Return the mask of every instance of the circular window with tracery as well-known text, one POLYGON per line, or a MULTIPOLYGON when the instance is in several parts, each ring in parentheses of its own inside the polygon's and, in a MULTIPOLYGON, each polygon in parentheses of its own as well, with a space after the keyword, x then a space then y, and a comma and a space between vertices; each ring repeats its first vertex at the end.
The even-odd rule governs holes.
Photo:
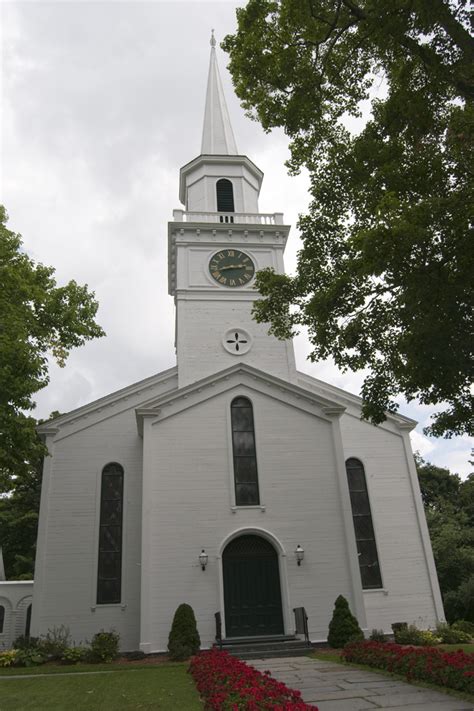
POLYGON ((243 355, 250 350, 252 343, 252 339, 249 333, 239 327, 227 330, 223 338, 223 345, 226 351, 234 355, 243 355))

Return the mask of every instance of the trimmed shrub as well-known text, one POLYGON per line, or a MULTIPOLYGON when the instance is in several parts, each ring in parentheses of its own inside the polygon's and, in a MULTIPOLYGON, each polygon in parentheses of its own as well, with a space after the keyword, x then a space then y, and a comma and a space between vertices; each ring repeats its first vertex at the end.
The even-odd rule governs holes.
POLYGON ((197 629, 195 617, 193 610, 188 604, 182 603, 177 609, 174 616, 168 642, 169 658, 175 661, 182 661, 187 659, 197 653, 200 648, 200 637, 197 629))
POLYGON ((363 640, 364 636, 356 618, 351 612, 347 600, 340 594, 335 602, 335 606, 332 618, 329 625, 329 631, 327 641, 332 648, 343 648, 349 641, 363 640))
POLYGON ((384 632, 380 629, 376 629, 374 628, 371 633, 369 639, 373 641, 384 642, 386 641, 384 632))
POLYGON ((90 645, 90 651, 88 651, 87 656, 88 661, 95 663, 108 663, 118 658, 120 637, 116 632, 112 630, 108 632, 102 630, 95 634, 90 645))

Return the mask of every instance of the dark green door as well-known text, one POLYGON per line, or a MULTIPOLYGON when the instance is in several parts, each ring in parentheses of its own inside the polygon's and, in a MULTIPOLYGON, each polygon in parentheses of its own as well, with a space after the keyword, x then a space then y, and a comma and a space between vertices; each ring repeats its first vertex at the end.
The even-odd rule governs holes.
POLYGON ((277 553, 271 544, 261 537, 252 535, 243 535, 231 541, 224 551, 223 560, 224 593, 226 637, 270 635, 283 633, 283 623, 279 569, 277 553))

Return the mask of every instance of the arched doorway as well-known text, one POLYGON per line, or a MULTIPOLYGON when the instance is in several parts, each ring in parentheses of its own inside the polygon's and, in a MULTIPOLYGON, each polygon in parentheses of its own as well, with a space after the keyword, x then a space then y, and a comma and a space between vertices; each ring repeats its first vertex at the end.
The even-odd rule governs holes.
POLYGON ((272 545, 265 539, 256 535, 241 535, 230 542, 226 547, 223 554, 223 572, 226 637, 275 635, 284 633, 278 555, 272 545))

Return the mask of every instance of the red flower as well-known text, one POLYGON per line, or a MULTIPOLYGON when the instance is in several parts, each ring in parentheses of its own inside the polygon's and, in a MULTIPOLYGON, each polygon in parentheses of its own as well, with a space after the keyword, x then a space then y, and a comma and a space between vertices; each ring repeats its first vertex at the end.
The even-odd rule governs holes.
POLYGON ((197 688, 205 703, 205 710, 210 711, 317 711, 317 707, 309 705, 301 701, 301 695, 299 691, 290 689, 284 684, 272 678, 270 672, 261 673, 244 662, 233 657, 227 653, 214 649, 208 652, 201 653, 192 659, 189 670, 194 678, 197 688))
POLYGON ((474 654, 467 654, 460 650, 453 652, 447 652, 431 647, 421 648, 400 646, 396 644, 366 641, 349 644, 343 651, 343 656, 346 660, 379 668, 404 675, 409 679, 417 679, 470 693, 474 693, 474 654))

